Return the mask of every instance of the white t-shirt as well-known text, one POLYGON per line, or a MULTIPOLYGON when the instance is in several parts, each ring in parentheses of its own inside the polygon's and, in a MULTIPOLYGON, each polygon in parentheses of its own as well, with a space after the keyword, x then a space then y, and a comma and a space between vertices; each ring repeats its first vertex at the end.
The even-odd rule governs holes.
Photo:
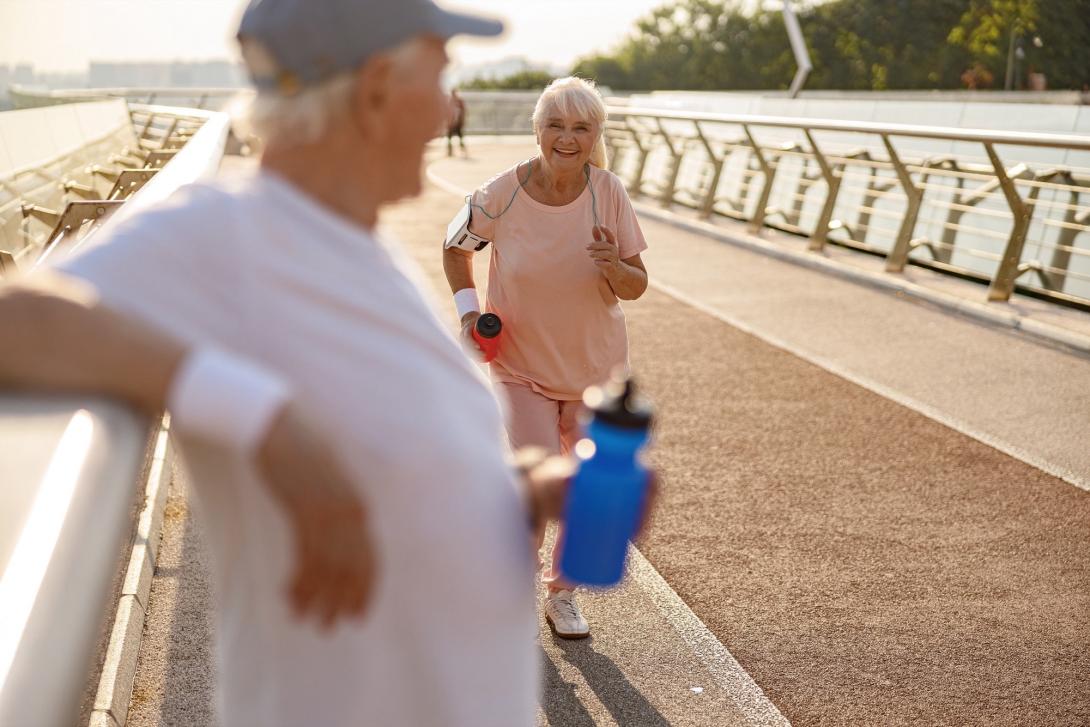
POLYGON ((538 685, 533 573, 525 511, 504 456, 501 413, 482 376, 437 317, 418 284, 418 271, 396 245, 380 240, 323 207, 277 176, 264 172, 244 179, 185 188, 165 205, 127 220, 110 236, 61 268, 96 285, 106 304, 149 321, 194 344, 209 343, 250 359, 289 381, 298 402, 321 415, 326 434, 363 493, 377 545, 379 569, 376 595, 364 622, 342 623, 327 635, 292 616, 284 594, 293 562, 288 522, 246 461, 235 453, 183 438, 179 443, 197 495, 214 562, 221 710, 226 727, 340 725, 509 727, 533 724, 538 685))

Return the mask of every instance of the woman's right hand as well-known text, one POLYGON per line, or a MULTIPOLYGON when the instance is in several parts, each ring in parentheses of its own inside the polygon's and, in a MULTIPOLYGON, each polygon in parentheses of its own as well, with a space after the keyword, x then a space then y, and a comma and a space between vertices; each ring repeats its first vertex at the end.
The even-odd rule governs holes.
POLYGON ((484 353, 476 340, 472 334, 477 321, 482 314, 478 311, 472 311, 467 313, 462 317, 461 324, 461 339, 465 348, 469 352, 479 361, 483 361, 484 353))
POLYGON ((257 464, 265 485, 286 514, 294 535, 294 562, 287 593, 290 604, 300 617, 316 619, 326 630, 342 619, 363 618, 373 596, 378 567, 374 543, 367 519, 367 510, 360 493, 315 424, 301 414, 295 405, 288 403, 274 420, 257 454, 257 464))

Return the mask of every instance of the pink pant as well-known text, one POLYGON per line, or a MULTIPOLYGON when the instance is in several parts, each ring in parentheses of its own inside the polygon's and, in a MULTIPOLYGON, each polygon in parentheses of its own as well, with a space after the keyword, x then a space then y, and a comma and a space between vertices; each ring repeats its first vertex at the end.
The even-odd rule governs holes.
POLYGON ((507 424, 507 432, 512 452, 528 446, 544 447, 550 454, 566 454, 571 452, 581 435, 578 418, 582 405, 582 401, 560 401, 551 399, 534 391, 529 386, 504 382, 496 382, 497 390, 507 397, 510 408, 507 424))
MULTIPOLYGON (((506 427, 511 450, 515 451, 528 446, 537 446, 545 449, 551 454, 570 454, 581 437, 581 428, 577 418, 583 406, 581 401, 554 400, 534 391, 529 386, 504 382, 496 382, 497 391, 508 398, 509 410, 506 427)), ((543 580, 553 589, 569 587, 558 579, 559 567, 559 548, 553 548, 551 567, 548 573, 543 574, 543 580)), ((562 532, 557 533, 557 542, 562 536, 562 532)))

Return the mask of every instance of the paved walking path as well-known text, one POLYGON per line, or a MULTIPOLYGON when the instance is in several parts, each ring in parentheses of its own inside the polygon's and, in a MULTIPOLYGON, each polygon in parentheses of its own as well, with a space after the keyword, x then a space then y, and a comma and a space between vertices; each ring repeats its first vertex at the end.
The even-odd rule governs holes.
MULTIPOLYGON (((641 549, 648 568, 615 593, 583 597, 596 638, 582 643, 559 643, 543 625, 544 696, 540 722, 551 725, 725 725, 773 722, 780 711, 793 724, 1090 724, 1090 494, 1073 484, 1090 480, 1090 361, 1080 356, 881 292, 645 220, 652 278, 665 285, 627 306, 634 368, 661 411, 654 457, 665 478, 663 502, 641 549), (935 417, 991 441, 1067 478, 1062 480, 941 423, 935 417)), ((171 506, 130 724, 209 724, 208 618, 199 534, 184 514, 182 491, 171 506)), ((439 265, 438 237, 460 201, 448 188, 470 188, 531 151, 511 144, 472 149, 473 159, 440 159, 430 170, 445 185, 392 210, 385 220, 423 265, 453 326, 455 318, 439 265)))

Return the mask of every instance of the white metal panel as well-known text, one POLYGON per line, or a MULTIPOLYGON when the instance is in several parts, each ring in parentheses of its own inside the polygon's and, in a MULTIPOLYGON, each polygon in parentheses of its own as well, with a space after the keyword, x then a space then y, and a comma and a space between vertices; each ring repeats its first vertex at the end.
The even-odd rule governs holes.
POLYGON ((85 146, 87 142, 78 118, 77 112, 73 105, 58 105, 39 110, 42 116, 41 123, 47 128, 52 139, 52 157, 56 157, 70 154, 85 146))
POLYGON ((100 139, 123 127, 131 127, 131 123, 127 104, 121 99, 115 100, 74 105, 84 137, 88 142, 100 139))
POLYGON ((43 120, 43 109, 30 109, 0 113, 0 137, 3 141, 8 153, 8 166, 0 169, 0 178, 5 178, 22 169, 38 166, 47 162, 55 156, 53 138, 48 126, 43 120))

